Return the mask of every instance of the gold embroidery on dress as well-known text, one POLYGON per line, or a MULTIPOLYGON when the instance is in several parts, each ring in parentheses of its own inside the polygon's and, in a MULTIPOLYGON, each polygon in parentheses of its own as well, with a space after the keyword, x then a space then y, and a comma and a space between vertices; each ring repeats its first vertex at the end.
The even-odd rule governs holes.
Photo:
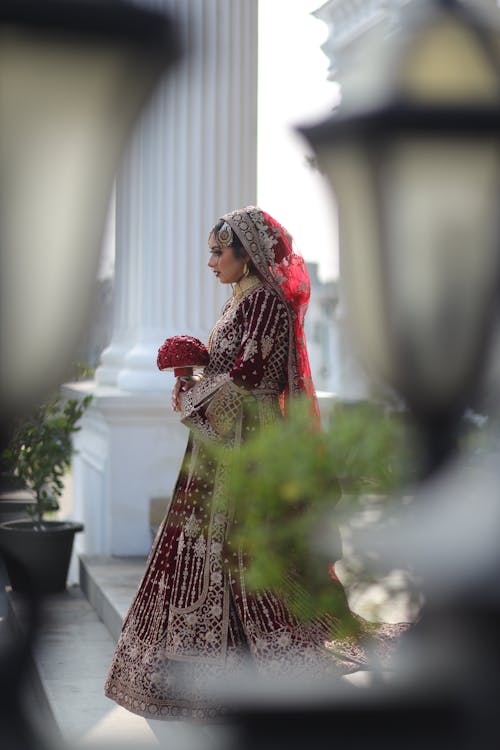
POLYGON ((257 353, 258 349, 258 345, 254 338, 251 338, 247 343, 244 349, 243 361, 247 361, 253 357, 257 353))
POLYGON ((262 337, 262 345, 261 343, 263 358, 266 359, 268 357, 273 347, 274 341, 273 337, 269 335, 262 337))

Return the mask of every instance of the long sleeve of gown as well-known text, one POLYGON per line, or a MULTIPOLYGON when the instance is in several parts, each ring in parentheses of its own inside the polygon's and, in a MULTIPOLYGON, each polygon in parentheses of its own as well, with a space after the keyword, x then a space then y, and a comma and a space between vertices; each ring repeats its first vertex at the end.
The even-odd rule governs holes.
POLYGON ((227 438, 233 431, 244 400, 260 393, 274 393, 278 395, 284 388, 286 381, 286 366, 289 336, 289 321, 287 309, 274 292, 262 286, 247 296, 235 307, 229 305, 213 332, 210 353, 210 365, 201 381, 184 395, 182 405, 182 422, 188 426, 200 430, 205 436, 215 439, 227 438))

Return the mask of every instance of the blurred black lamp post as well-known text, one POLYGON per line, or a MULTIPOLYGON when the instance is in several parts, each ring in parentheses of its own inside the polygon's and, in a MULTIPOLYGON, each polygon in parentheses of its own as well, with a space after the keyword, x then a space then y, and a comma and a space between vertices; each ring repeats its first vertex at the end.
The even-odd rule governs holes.
POLYGON ((495 320, 500 276, 500 226, 498 205, 500 192, 500 89, 498 32, 457 2, 443 0, 428 4, 413 3, 421 17, 395 38, 394 57, 386 61, 377 74, 387 81, 388 95, 374 108, 341 105, 328 121, 301 130, 314 148, 320 166, 332 183, 339 210, 341 276, 346 293, 348 315, 361 357, 375 374, 398 389, 423 432, 424 460, 423 475, 429 475, 452 451, 456 427, 477 385, 495 320))
POLYGON ((1 321, 0 380, 2 416, 7 419, 61 380, 81 334, 92 293, 107 210, 119 158, 134 122, 164 72, 178 55, 177 38, 170 20, 160 11, 120 0, 3 0, 0 6, 0 221, 1 321))
MULTIPOLYGON (((0 409, 1 449, 8 438, 12 420, 59 383, 65 374, 81 334, 90 304, 111 190, 121 154, 134 123, 167 68, 178 56, 177 36, 170 20, 157 10, 118 0, 1 0, 0 9, 0 409)), ((0 652, 0 733, 6 747, 44 747, 43 740, 32 731, 19 694, 26 671, 28 642, 0 652)))

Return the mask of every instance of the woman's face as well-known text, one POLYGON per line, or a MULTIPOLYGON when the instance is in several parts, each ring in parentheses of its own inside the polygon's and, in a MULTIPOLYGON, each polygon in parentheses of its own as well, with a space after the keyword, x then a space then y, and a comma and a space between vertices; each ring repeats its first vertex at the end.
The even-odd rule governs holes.
POLYGON ((222 246, 218 244, 214 236, 211 235, 208 242, 210 255, 208 265, 213 271, 221 283, 225 284, 238 282, 244 274, 245 258, 239 258, 235 256, 232 246, 222 246))

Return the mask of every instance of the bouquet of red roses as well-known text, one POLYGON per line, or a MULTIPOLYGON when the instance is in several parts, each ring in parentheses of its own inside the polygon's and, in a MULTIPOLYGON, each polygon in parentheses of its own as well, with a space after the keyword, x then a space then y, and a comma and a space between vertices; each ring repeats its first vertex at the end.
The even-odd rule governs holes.
POLYGON ((158 351, 157 362, 158 368, 163 371, 173 369, 175 377, 192 377, 194 369, 202 369, 209 363, 209 353, 205 345, 198 339, 194 337, 186 335, 180 335, 167 338, 158 351))

